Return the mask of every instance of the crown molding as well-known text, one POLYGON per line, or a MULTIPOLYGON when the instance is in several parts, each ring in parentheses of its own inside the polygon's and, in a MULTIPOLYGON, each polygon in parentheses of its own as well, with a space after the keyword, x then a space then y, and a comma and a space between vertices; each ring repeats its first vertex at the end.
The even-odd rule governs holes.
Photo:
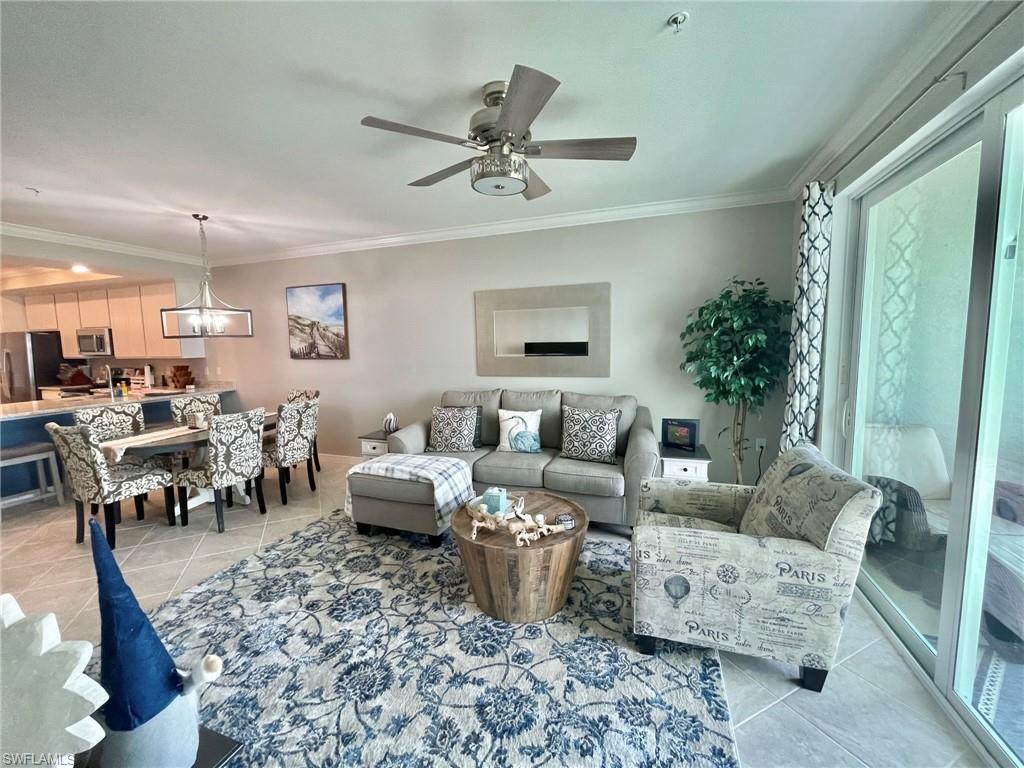
POLYGON ((899 62, 904 66, 893 69, 902 72, 901 76, 886 78, 875 92, 883 94, 894 94, 879 106, 875 100, 868 100, 833 134, 815 151, 794 175, 787 186, 787 190, 792 198, 800 198, 804 186, 829 167, 860 138, 862 134, 882 116, 945 47, 982 11, 982 7, 969 3, 954 4, 949 16, 933 36, 920 35, 899 62))
POLYGON ((353 239, 294 247, 262 254, 231 256, 218 259, 213 266, 228 266, 260 262, 292 259, 444 241, 484 237, 646 218, 792 201, 793 197, 784 188, 769 191, 710 196, 616 207, 503 221, 373 237, 353 239))
MULTIPOLYGON (((690 198, 518 219, 513 220, 347 240, 300 246, 254 255, 243 254, 218 258, 211 263, 214 267, 293 259, 444 241, 484 237, 706 211, 787 202, 794 199, 785 188, 760 192, 752 192, 690 198)), ((196 256, 22 225, 0 222, 0 235, 194 265, 201 265, 201 259, 196 256)))
POLYGON ((155 259, 193 265, 201 265, 202 260, 197 256, 151 248, 120 242, 61 232, 0 221, 0 235, 68 246, 109 252, 151 259, 155 259))

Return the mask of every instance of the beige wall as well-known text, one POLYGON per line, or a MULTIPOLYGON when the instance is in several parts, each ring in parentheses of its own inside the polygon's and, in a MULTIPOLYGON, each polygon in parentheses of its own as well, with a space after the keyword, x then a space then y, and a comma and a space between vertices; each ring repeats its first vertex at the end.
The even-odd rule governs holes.
MULTIPOLYGON (((791 202, 698 213, 219 268, 214 271, 214 288, 228 303, 253 308, 255 337, 208 343, 209 378, 235 380, 244 405, 274 407, 291 387, 320 388, 322 395, 320 446, 323 452, 358 454, 356 435, 378 429, 383 415, 393 409, 403 425, 427 415, 444 389, 514 388, 523 389, 557 388, 593 393, 632 393, 651 409, 658 426, 662 417, 701 418, 702 439, 713 454, 712 478, 730 479, 726 439, 717 439, 718 430, 729 422, 729 409, 704 403, 702 394, 678 368, 681 358, 679 335, 687 312, 719 290, 732 275, 764 278, 778 297, 791 298, 794 234, 791 202), (566 379, 477 377, 475 369, 474 290, 608 281, 612 286, 612 377, 566 379), (347 283, 350 361, 290 360, 288 350, 284 287, 337 281, 347 283)), ((781 428, 782 397, 777 396, 760 420, 752 419, 747 435, 768 439, 768 454, 774 456, 781 428)))

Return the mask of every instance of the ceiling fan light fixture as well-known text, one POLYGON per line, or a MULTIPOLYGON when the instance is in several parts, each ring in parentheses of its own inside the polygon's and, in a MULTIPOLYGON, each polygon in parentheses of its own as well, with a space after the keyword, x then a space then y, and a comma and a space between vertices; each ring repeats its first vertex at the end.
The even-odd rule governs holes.
POLYGON ((522 156, 513 154, 501 155, 488 154, 473 159, 470 169, 471 183, 474 190, 482 194, 493 196, 508 196, 522 193, 527 188, 529 181, 529 169, 522 156))

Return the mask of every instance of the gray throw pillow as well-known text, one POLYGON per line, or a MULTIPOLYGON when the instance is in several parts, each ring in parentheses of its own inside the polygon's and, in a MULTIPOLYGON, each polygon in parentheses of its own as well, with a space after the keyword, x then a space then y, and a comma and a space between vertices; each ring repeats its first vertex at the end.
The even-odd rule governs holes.
POLYGON ((617 409, 603 410, 592 410, 563 405, 561 409, 563 418, 562 429, 562 457, 579 460, 612 464, 616 463, 616 434, 621 411, 617 409))
POLYGON ((433 407, 429 444, 426 451, 433 452, 471 452, 480 446, 481 430, 481 406, 468 406, 464 407, 433 407))
POLYGON ((563 392, 561 403, 572 407, 593 410, 608 410, 617 409, 621 411, 617 432, 617 452, 620 456, 625 454, 628 444, 629 434, 635 420, 638 406, 636 397, 629 395, 610 396, 563 392))
POLYGON ((467 391, 447 391, 443 393, 439 405, 443 407, 457 406, 461 407, 474 406, 478 405, 482 407, 481 420, 481 440, 476 444, 496 445, 499 440, 498 411, 501 402, 502 388, 491 390, 467 391))

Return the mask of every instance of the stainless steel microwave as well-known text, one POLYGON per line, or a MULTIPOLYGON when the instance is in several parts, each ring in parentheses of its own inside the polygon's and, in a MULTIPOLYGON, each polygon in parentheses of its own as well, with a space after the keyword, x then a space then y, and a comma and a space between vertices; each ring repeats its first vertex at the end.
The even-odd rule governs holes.
POLYGON ((113 356, 113 352, 110 328, 87 328, 76 331, 78 350, 78 354, 83 357, 113 356))

